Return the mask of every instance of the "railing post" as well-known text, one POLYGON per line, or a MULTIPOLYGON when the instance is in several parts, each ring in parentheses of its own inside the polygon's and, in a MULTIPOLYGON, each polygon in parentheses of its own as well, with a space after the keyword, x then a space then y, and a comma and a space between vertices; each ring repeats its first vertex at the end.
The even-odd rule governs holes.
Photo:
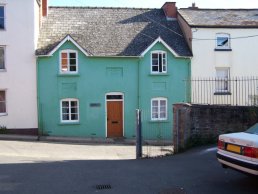
POLYGON ((138 159, 142 158, 142 136, 141 129, 142 131, 141 120, 141 110, 137 109, 136 110, 136 159, 138 159))

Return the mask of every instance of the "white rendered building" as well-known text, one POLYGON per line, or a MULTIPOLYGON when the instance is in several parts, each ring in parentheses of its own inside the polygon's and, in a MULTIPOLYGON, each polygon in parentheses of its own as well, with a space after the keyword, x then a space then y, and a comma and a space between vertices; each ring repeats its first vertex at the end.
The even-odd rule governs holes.
POLYGON ((197 103, 200 102, 210 104, 221 104, 248 105, 252 104, 257 97, 258 93, 257 77, 258 75, 258 57, 257 53, 258 47, 258 9, 199 9, 196 7, 190 7, 190 8, 178 10, 178 20, 183 31, 188 44, 192 51, 193 55, 191 63, 191 79, 196 81, 192 82, 192 101, 197 103), (213 80, 211 81, 206 81, 206 85, 204 85, 205 80, 213 80))
MULTIPOLYGON (((41 11, 41 0, 0 0, 0 127, 16 131, 16 133, 33 133, 37 132, 38 125, 37 112, 37 92, 36 85, 37 81, 36 76, 36 62, 35 51, 37 44, 38 34, 40 25, 41 11)), ((42 4, 47 3, 43 0, 42 4)))

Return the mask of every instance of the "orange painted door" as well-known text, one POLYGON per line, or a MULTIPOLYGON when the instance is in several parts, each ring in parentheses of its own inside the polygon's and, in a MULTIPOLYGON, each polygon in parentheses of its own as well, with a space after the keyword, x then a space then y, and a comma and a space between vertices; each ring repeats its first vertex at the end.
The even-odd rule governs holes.
POLYGON ((114 137, 123 137, 123 102, 121 101, 107 101, 107 137, 113 138, 114 137))

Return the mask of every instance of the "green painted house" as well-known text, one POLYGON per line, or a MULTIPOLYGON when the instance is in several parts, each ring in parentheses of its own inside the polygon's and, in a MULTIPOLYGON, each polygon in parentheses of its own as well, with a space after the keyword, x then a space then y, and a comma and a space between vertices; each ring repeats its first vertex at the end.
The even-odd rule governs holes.
POLYGON ((172 127, 173 121, 172 104, 188 100, 186 95, 188 89, 183 81, 190 75, 190 61, 191 53, 187 45, 178 23, 175 19, 166 17, 162 9, 108 8, 70 7, 49 7, 47 17, 43 19, 37 52, 38 101, 39 123, 40 134, 52 136, 66 136, 111 138, 122 137, 131 139, 135 137, 135 110, 140 108, 143 112, 143 136, 147 139, 156 139, 161 136, 166 139, 172 139, 172 127))

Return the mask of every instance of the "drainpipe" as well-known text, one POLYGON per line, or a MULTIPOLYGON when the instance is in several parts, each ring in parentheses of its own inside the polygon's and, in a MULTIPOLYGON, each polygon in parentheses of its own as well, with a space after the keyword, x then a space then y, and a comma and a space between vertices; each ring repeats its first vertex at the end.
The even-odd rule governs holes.
POLYGON ((138 64, 137 69, 138 67, 137 76, 137 109, 140 109, 140 64, 141 58, 138 59, 138 64))
POLYGON ((39 100, 40 100, 39 97, 39 86, 38 88, 39 84, 39 63, 38 56, 36 56, 36 81, 37 97, 37 111, 38 115, 37 113, 38 117, 38 140, 40 140, 41 133, 40 129, 41 131, 41 124, 40 126, 41 121, 40 116, 41 118, 41 110, 39 100))

